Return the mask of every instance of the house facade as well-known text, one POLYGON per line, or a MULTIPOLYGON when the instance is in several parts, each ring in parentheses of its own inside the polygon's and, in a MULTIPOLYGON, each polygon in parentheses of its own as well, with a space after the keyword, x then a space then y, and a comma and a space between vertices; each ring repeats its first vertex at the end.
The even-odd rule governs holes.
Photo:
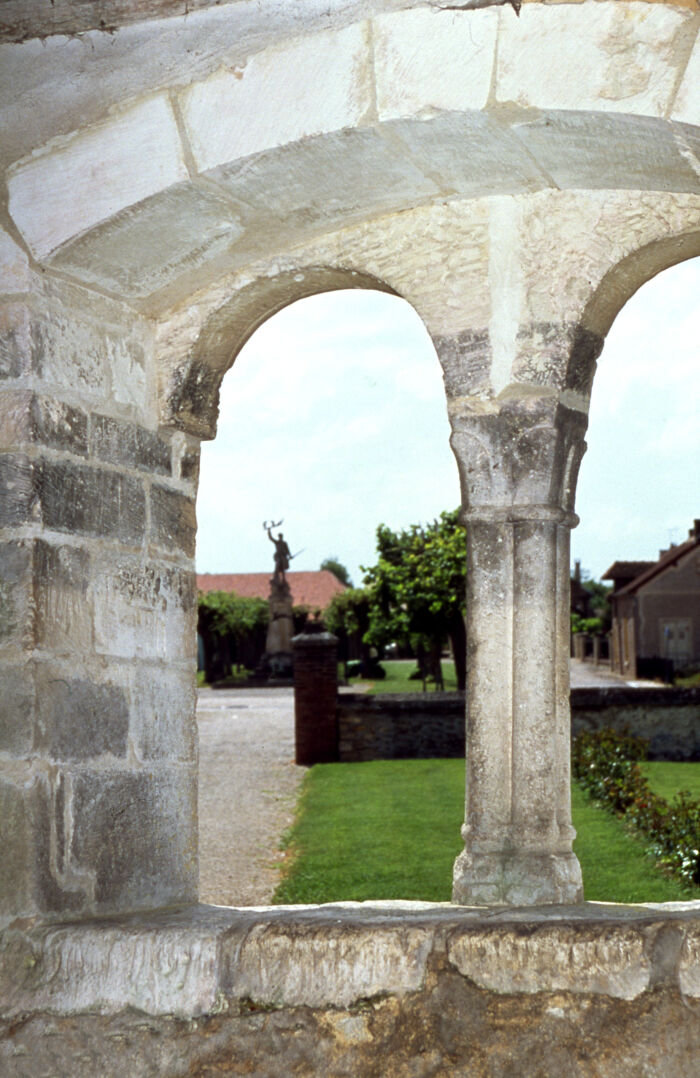
POLYGON ((615 562, 601 579, 614 581, 614 590, 611 598, 613 613, 611 644, 612 669, 628 677, 670 676, 673 671, 700 663, 700 520, 695 520, 687 541, 662 552, 656 562, 615 562))

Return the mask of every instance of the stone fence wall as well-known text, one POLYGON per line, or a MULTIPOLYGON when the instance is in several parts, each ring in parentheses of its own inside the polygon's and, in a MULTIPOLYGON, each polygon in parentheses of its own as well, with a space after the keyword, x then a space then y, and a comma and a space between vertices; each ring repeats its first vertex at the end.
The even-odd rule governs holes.
MULTIPOLYGON (((411 695, 385 695, 373 697, 360 694, 339 694, 337 701, 339 756, 340 761, 405 758, 460 757, 465 752, 464 693, 430 693, 411 695)), ((625 728, 635 735, 649 739, 651 759, 700 760, 700 689, 640 689, 613 686, 609 688, 574 688, 571 693, 572 735, 605 727, 625 728)))

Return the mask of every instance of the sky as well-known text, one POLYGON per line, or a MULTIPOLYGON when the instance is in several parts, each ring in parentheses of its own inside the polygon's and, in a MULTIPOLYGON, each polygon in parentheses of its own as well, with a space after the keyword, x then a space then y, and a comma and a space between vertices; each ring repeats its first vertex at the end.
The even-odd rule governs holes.
MULTIPOLYGON (((277 520, 294 555, 291 569, 318 569, 324 558, 335 557, 347 567, 355 584, 363 582, 360 566, 375 563, 375 527, 383 522, 395 529, 426 521, 459 504, 458 471, 449 444, 449 430, 440 365, 424 325, 408 303, 383 293, 357 290, 318 295, 289 306, 258 328, 223 381, 217 438, 203 445, 198 503, 197 571, 202 572, 271 572, 273 551, 262 522, 277 520)), ((572 559, 580 559, 584 571, 597 580, 616 559, 652 560, 672 542, 682 542, 700 509, 700 257, 667 270, 642 287, 617 316, 600 357, 592 397, 587 451, 581 467, 575 508, 582 521, 572 536, 572 559)))

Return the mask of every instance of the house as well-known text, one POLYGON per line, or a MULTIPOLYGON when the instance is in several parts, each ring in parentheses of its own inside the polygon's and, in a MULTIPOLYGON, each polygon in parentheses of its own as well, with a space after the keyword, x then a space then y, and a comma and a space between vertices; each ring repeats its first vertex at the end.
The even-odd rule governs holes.
MULTIPOLYGON (((312 613, 325 610, 335 595, 347 589, 329 569, 316 571, 294 571, 286 572, 285 576, 291 590, 293 607, 305 607, 312 613)), ((202 573, 197 575, 197 590, 204 593, 216 591, 232 593, 242 597, 268 599, 270 591, 270 572, 255 573, 215 574, 202 573)))
POLYGON ((614 589, 612 595, 611 665, 613 670, 633 678, 640 676, 669 678, 674 669, 700 664, 700 520, 696 519, 686 541, 661 552, 657 562, 614 562, 601 579, 613 581, 614 589))

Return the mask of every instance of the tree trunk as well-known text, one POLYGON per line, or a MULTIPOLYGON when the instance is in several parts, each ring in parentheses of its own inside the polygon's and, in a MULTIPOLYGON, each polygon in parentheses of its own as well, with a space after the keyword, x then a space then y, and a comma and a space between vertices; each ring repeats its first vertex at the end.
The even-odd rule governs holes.
POLYGON ((449 634, 452 648, 458 691, 465 691, 466 687, 466 633, 463 615, 459 614, 450 621, 449 634))

